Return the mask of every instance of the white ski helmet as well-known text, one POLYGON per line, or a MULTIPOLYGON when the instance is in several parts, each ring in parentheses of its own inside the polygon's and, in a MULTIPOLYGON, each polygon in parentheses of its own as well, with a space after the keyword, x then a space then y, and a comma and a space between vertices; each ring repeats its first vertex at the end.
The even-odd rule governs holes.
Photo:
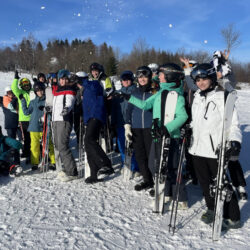
POLYGON ((89 77, 88 76, 88 74, 87 73, 83 71, 80 71, 76 73, 77 76, 83 78, 89 77))
POLYGON ((153 73, 158 73, 159 67, 159 65, 155 63, 150 63, 148 66, 151 70, 153 73))
POLYGON ((10 92, 8 91, 12 91, 10 86, 6 86, 5 89, 5 93, 10 92))

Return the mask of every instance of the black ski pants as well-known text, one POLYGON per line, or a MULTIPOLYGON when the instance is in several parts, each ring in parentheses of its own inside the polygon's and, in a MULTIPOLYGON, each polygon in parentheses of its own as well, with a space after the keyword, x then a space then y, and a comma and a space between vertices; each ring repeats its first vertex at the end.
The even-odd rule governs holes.
POLYGON ((87 124, 84 141, 85 145, 85 148, 89 165, 90 166, 91 174, 92 177, 97 177, 97 171, 103 167, 112 167, 110 159, 108 158, 106 154, 103 150, 98 141, 101 128, 102 128, 102 124, 100 120, 93 118, 91 118, 88 122, 87 124))
MULTIPOLYGON (((193 165, 195 169, 197 177, 203 192, 206 203, 207 206, 209 210, 214 210, 214 205, 215 201, 214 197, 211 197, 209 188, 210 184, 212 184, 217 175, 218 167, 217 159, 208 158, 204 157, 197 156, 193 156, 193 165)), ((229 218, 234 221, 240 220, 240 212, 237 198, 235 192, 233 192, 231 200, 228 202, 224 201, 224 218, 228 219, 229 218)))
POLYGON ((152 173, 149 169, 148 162, 150 151, 152 141, 151 132, 151 128, 134 128, 132 129, 133 139, 133 147, 135 151, 135 157, 139 167, 139 169, 143 177, 145 183, 146 182, 153 183, 152 173))
POLYGON ((31 152, 30 151, 30 147, 31 143, 30 134, 28 131, 29 122, 27 121, 21 121, 20 124, 21 129, 23 136, 24 143, 23 150, 23 156, 26 157, 30 157, 31 152))
POLYGON ((238 187, 240 186, 245 187, 246 185, 246 183, 244 175, 240 162, 238 160, 236 161, 229 161, 229 163, 228 167, 230 176, 233 186, 237 188, 238 187))

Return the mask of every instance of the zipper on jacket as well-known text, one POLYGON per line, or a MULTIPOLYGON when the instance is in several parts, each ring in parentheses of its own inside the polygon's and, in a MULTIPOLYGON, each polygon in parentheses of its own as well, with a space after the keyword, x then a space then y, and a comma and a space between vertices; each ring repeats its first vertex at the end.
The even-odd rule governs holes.
MULTIPOLYGON (((144 112, 146 111, 142 110, 142 127, 144 130, 144 112)), ((145 92, 143 92, 143 98, 142 98, 144 102, 145 100, 145 92)))
POLYGON ((211 144, 213 151, 214 153, 215 151, 213 141, 211 135, 209 134, 211 144))

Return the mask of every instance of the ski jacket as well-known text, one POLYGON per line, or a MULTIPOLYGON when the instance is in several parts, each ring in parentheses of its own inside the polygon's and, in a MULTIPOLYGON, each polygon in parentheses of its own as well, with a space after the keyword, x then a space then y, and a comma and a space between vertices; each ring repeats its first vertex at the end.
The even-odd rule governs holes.
MULTIPOLYGON (((116 97, 112 99, 111 121, 112 126, 119 127, 123 127, 126 122, 126 115, 128 107, 128 101, 122 98, 116 97)), ((127 94, 131 94, 136 88, 136 85, 133 84, 128 87, 122 87, 120 91, 123 93, 127 94)))
POLYGON ((18 111, 19 117, 19 121, 29 121, 30 119, 30 115, 26 115, 23 113, 21 101, 19 98, 19 95, 22 94, 26 101, 26 102, 28 106, 30 102, 30 94, 33 94, 33 92, 32 90, 27 92, 27 91, 24 90, 19 88, 18 85, 18 79, 14 79, 12 83, 11 88, 14 94, 18 99, 18 105, 19 109, 18 111))
POLYGON ((83 83, 83 89, 84 87, 83 94, 83 101, 82 101, 84 124, 88 123, 89 119, 94 118, 98 119, 99 120, 104 124, 102 125, 106 124, 106 110, 105 106, 103 93, 103 89, 99 81, 95 80, 92 81, 86 80, 83 83))
POLYGON ((27 105, 25 98, 21 100, 23 112, 26 115, 31 115, 30 121, 29 122, 28 131, 31 132, 42 132, 43 130, 43 123, 42 121, 44 113, 43 109, 45 105, 45 96, 42 96, 41 98, 37 96, 34 100, 30 101, 28 108, 27 105))
MULTIPOLYGON (((189 153, 193 155, 209 158, 217 159, 216 151, 222 139, 223 113, 224 115, 224 103, 225 101, 224 92, 217 89, 207 92, 206 96, 200 94, 200 89, 194 95, 194 100, 192 106, 192 120, 191 125, 193 132, 189 153)), ((229 141, 237 141, 241 142, 242 135, 239 126, 236 107, 234 109, 232 120, 232 124, 230 128, 229 135, 229 141)))
POLYGON ((158 118, 160 122, 161 120, 161 96, 163 91, 166 90, 171 91, 175 91, 178 93, 178 97, 176 107, 174 119, 165 125, 172 139, 173 138, 179 138, 180 136, 180 129, 187 119, 188 117, 185 108, 185 101, 183 95, 183 91, 182 86, 178 88, 173 87, 177 84, 173 83, 160 83, 160 90, 154 95, 147 99, 148 100, 143 101, 133 96, 130 97, 129 102, 142 109, 147 110, 153 109, 153 119, 154 119, 158 118))
POLYGON ((20 150, 22 147, 22 143, 12 138, 5 136, 1 135, 0 138, 0 160, 1 160, 9 162, 9 154, 11 149, 15 149, 20 150))
POLYGON ((8 97, 10 96, 5 95, 4 97, 3 95, 3 108, 5 129, 10 129, 17 128, 18 126, 18 115, 17 111, 18 107, 18 101, 16 97, 12 98, 8 97))
MULTIPOLYGON (((128 105, 126 115, 126 119, 125 123, 131 124, 131 127, 134 128, 143 128, 141 129, 147 128, 151 128, 152 124, 153 115, 152 114, 152 109, 148 110, 144 110, 137 107, 130 103, 128 103, 128 105)), ((151 90, 147 91, 143 91, 142 88, 138 87, 137 89, 136 87, 132 93, 133 96, 143 101, 144 101, 150 97, 152 96, 151 90)))
POLYGON ((52 91, 54 96, 53 99, 52 117, 52 121, 67 121, 72 122, 73 117, 72 115, 72 111, 74 106, 76 93, 73 87, 71 86, 65 86, 61 87, 61 86, 54 85, 53 87, 52 85, 52 91), (67 108, 69 113, 63 116, 61 114, 64 108, 67 108))

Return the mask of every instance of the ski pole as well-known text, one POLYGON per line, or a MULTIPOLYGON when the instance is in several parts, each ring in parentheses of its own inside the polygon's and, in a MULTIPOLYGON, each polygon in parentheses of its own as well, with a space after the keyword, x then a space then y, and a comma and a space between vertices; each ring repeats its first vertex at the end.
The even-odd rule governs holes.
POLYGON ((182 170, 184 155, 184 151, 186 140, 186 139, 185 135, 184 135, 181 148, 181 153, 178 167, 176 179, 176 197, 174 197, 172 205, 171 213, 169 227, 169 231, 170 233, 172 227, 172 232, 174 236, 176 226, 177 212, 178 208, 179 198, 180 187, 182 179, 182 170), (174 221, 173 226, 172 223, 173 219, 174 221))

